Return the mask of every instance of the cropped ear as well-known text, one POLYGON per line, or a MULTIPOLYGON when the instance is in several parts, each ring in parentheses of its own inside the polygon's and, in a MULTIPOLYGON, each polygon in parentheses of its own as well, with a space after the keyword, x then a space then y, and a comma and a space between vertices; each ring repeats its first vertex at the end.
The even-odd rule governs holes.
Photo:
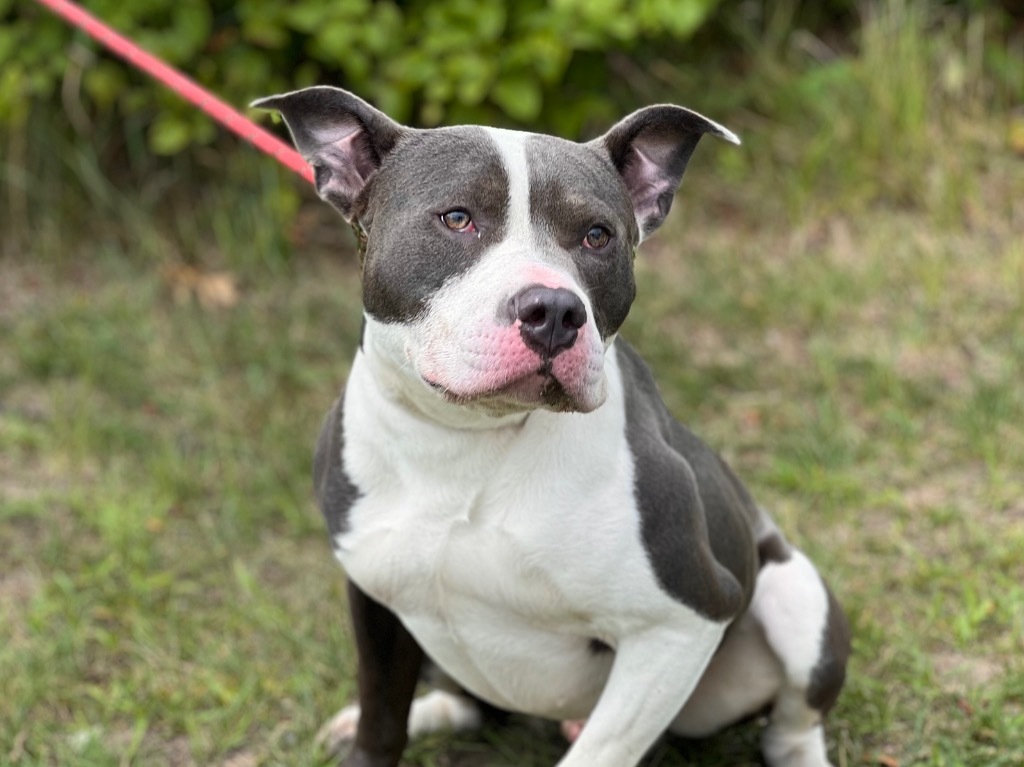
POLYGON ((296 147, 314 169, 316 189, 321 198, 333 205, 350 222, 356 214, 356 202, 367 183, 407 129, 353 94, 331 86, 316 86, 284 94, 258 99, 250 105, 255 108, 280 111, 296 147))
POLYGON ((658 105, 642 109, 626 117, 589 145, 607 152, 614 166, 622 176, 630 195, 642 240, 654 232, 662 223, 667 215, 689 160, 701 136, 707 132, 736 144, 740 143, 739 138, 729 130, 691 110, 674 105, 658 105))

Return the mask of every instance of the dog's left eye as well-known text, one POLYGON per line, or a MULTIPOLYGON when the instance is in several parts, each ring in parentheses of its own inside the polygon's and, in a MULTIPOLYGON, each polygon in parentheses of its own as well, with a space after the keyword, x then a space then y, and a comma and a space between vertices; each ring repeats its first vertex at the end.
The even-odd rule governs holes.
POLYGON ((468 211, 461 209, 454 209, 445 213, 440 216, 442 223, 450 230, 461 232, 471 232, 475 231, 475 226, 468 211))
POLYGON ((582 244, 589 249, 600 249, 606 246, 610 241, 612 236, 607 228, 598 225, 591 228, 587 233, 582 244))

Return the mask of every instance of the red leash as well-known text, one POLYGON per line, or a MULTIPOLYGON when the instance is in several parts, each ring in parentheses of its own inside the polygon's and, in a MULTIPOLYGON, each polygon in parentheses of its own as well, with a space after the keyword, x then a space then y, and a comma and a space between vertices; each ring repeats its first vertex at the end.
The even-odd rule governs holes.
POLYGON ((72 25, 81 29, 111 51, 173 90, 227 128, 300 175, 312 184, 314 180, 313 171, 300 154, 275 136, 254 123, 236 110, 169 65, 144 50, 68 0, 36 0, 72 25))

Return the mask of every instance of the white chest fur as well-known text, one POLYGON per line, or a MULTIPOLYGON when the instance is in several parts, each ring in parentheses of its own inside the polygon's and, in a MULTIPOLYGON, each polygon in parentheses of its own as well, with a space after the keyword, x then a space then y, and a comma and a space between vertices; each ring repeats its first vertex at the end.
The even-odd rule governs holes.
POLYGON ((688 610, 660 591, 641 543, 640 522, 633 495, 633 465, 626 439, 621 385, 613 354, 608 354, 609 396, 606 404, 590 415, 538 413, 501 429, 456 431, 415 416, 380 392, 361 356, 352 370, 345 399, 345 467, 362 494, 350 512, 348 530, 336 539, 339 560, 362 589, 397 613, 430 656, 467 689, 499 706, 554 717, 586 715, 608 677, 612 656, 590 650, 591 638, 615 645, 618 638, 669 612, 688 610))

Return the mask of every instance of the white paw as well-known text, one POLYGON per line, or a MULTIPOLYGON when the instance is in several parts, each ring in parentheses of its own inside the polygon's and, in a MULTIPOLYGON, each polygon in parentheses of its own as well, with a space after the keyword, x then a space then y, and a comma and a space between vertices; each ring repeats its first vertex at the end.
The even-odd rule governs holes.
POLYGON ((802 730, 787 730, 770 723, 762 734, 762 751, 766 761, 772 767, 832 767, 827 756, 822 725, 818 725, 802 730))
POLYGON ((358 704, 351 704, 341 709, 337 714, 321 727, 316 736, 315 741, 316 745, 330 754, 336 754, 355 739, 358 724, 360 716, 360 708, 358 704))
POLYGON ((482 724, 482 716, 476 703, 468 697, 439 690, 434 690, 414 700, 409 718, 409 735, 414 737, 439 731, 453 731, 457 732, 478 729, 482 724))
MULTIPOLYGON (((439 690, 434 690, 414 700, 409 714, 408 731, 411 738, 440 731, 451 731, 458 732, 477 729, 482 725, 482 716, 476 703, 468 697, 439 690)), ((338 754, 355 739, 361 712, 359 704, 350 704, 342 709, 320 729, 315 738, 316 745, 330 754, 338 754)))

